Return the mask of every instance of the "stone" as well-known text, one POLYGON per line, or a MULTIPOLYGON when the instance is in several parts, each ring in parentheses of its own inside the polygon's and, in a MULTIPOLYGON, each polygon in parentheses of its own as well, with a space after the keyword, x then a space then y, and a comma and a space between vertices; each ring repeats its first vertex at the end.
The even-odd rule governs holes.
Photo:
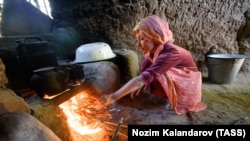
POLYGON ((1 58, 0 59, 0 88, 3 87, 5 88, 8 83, 8 80, 5 73, 5 69, 6 69, 4 64, 1 58))
POLYGON ((23 98, 15 94, 15 92, 13 90, 5 88, 0 88, 0 104, 2 104, 2 107, 6 109, 9 112, 22 112, 31 113, 31 110, 29 106, 23 98))
POLYGON ((23 140, 28 141, 60 141, 62 140, 58 137, 47 127, 34 117, 32 115, 22 112, 9 112, 11 113, 2 114, 0 117, 0 127, 1 125, 0 134, 0 140, 17 141, 23 140))

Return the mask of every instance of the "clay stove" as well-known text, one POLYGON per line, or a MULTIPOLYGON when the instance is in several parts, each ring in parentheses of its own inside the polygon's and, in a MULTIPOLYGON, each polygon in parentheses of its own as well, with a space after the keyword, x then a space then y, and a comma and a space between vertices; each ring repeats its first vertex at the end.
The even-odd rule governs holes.
POLYGON ((63 140, 77 141, 82 140, 90 141, 95 140, 105 141, 116 140, 124 141, 127 140, 127 126, 124 124, 122 119, 119 120, 121 121, 111 122, 112 114, 108 111, 113 107, 108 107, 106 110, 103 106, 99 101, 99 97, 103 94, 109 93, 113 91, 119 87, 119 85, 113 85, 115 84, 119 84, 119 73, 115 70, 118 69, 112 62, 104 61, 102 62, 98 62, 86 64, 84 68, 86 79, 83 83, 51 99, 31 98, 27 99, 31 106, 34 111, 33 115, 36 117, 46 125, 59 136, 63 140))

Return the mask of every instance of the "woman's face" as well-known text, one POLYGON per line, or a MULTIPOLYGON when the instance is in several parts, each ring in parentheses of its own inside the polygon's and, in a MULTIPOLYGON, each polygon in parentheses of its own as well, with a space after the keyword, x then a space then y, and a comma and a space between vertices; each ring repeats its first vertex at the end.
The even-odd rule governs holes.
POLYGON ((138 39, 138 49, 139 47, 143 54, 145 54, 151 52, 153 52, 154 47, 154 43, 148 40, 144 37, 139 35, 137 39, 138 39))

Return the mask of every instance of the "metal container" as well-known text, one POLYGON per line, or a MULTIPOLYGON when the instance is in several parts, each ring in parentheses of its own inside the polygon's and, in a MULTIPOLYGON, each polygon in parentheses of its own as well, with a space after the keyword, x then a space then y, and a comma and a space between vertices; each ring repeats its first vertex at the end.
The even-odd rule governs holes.
POLYGON ((240 54, 209 54, 211 55, 207 55, 208 59, 207 65, 208 69, 208 78, 211 83, 220 84, 231 84, 234 80, 240 69, 245 59, 248 58, 246 55, 240 54))
POLYGON ((91 43, 82 45, 76 49, 76 54, 74 62, 79 63, 85 63, 99 61, 107 60, 112 59, 116 57, 116 54, 114 54, 111 48, 107 43, 101 42, 94 42, 96 43, 91 43))
POLYGON ((54 67, 58 66, 57 58, 56 57, 53 51, 48 48, 47 44, 48 42, 39 37, 35 36, 31 36, 33 37, 26 37, 20 40, 16 40, 16 45, 17 57, 20 65, 23 69, 24 73, 25 74, 28 82, 32 75, 34 70, 45 67, 54 67))
POLYGON ((66 68, 70 70, 70 77, 69 86, 75 86, 79 85, 83 82, 84 82, 85 79, 84 68, 83 64, 79 64, 74 62, 67 62, 60 60, 59 63, 59 67, 64 68, 66 68))
POLYGON ((69 76, 70 70, 66 68, 54 67, 44 67, 46 68, 42 68, 35 70, 34 69, 34 73, 32 76, 30 80, 30 87, 42 98, 44 98, 45 95, 52 96, 60 93, 64 91, 68 88, 69 79, 70 75, 69 76))

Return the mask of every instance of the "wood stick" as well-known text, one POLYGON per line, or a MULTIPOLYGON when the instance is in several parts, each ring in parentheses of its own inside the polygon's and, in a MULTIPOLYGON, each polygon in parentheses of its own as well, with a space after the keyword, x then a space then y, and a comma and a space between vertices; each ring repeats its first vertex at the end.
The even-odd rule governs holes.
MULTIPOLYGON (((103 122, 104 124, 108 124, 113 126, 117 126, 118 124, 110 122, 103 122)), ((121 124, 123 125, 120 125, 121 128, 128 128, 127 125, 121 124)))

